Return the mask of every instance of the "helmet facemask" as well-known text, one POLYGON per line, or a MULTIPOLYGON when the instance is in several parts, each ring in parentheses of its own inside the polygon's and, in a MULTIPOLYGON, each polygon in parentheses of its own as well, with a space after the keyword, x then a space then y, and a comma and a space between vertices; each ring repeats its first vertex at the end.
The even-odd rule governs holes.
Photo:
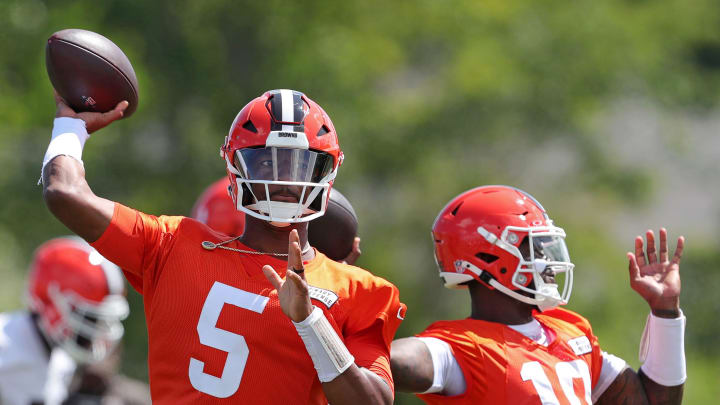
POLYGON ((513 289, 509 288, 494 280, 490 280, 489 284, 493 287, 510 296, 523 302, 535 305, 542 311, 561 305, 566 305, 572 292, 573 272, 574 264, 570 262, 570 258, 565 241, 565 233, 563 229, 555 226, 548 220, 550 226, 523 227, 506 226, 499 239, 481 227, 477 231, 491 243, 517 257, 519 261, 511 279, 513 289), (563 285, 561 294, 559 288, 559 284, 563 285), (517 290, 527 293, 518 293, 517 290), (521 237, 522 241, 518 244, 521 237))
MULTIPOLYGON (((232 163, 228 162, 228 171, 235 175, 235 182, 233 195, 237 209, 257 218, 280 224, 307 222, 324 214, 329 191, 337 172, 331 154, 312 150, 279 145, 256 148, 246 148, 235 151, 232 163)), ((304 138, 304 133, 290 133, 297 136, 293 139, 304 138)))
POLYGON ((77 361, 85 364, 99 362, 115 347, 123 335, 124 329, 121 322, 129 315, 129 308, 127 302, 123 296, 118 294, 109 294, 99 303, 90 302, 71 291, 61 292, 56 285, 49 285, 48 294, 59 313, 60 319, 59 323, 52 328, 44 328, 48 338, 64 349, 67 353, 77 361))

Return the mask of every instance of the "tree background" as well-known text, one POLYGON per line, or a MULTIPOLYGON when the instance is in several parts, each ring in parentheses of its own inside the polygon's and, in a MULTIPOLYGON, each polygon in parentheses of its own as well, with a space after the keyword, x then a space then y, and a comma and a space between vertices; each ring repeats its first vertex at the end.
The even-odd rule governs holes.
MULTIPOLYGON (((568 307, 589 317, 604 349, 638 367, 637 350, 648 307, 629 287, 624 253, 644 230, 667 226, 672 239, 684 234, 689 242, 681 268, 683 284, 682 307, 688 318, 686 341, 688 369, 685 404, 714 403, 720 395, 719 271, 720 182, 717 178, 720 153, 720 3, 712 1, 647 0, 568 1, 321 1, 113 1, 2 0, 0 10, 0 311, 20 308, 31 253, 43 240, 69 233, 44 207, 37 181, 55 110, 45 69, 44 42, 53 32, 66 28, 87 28, 109 37, 128 54, 140 82, 140 105, 135 115, 93 135, 84 152, 88 180, 96 193, 152 214, 188 214, 199 192, 225 172, 217 151, 234 116, 246 102, 268 89, 291 88, 303 91, 325 108, 335 123, 346 158, 335 185, 352 201, 360 219, 363 255, 357 264, 396 283, 409 310, 397 337, 418 333, 433 320, 462 318, 470 314, 467 293, 442 289, 433 258, 429 231, 436 214, 454 195, 481 184, 511 184, 532 193, 568 233, 567 243, 576 266, 574 294, 568 307)), ((130 291, 132 313, 127 323, 123 373, 146 380, 146 333, 140 295, 130 291)), ((412 395, 396 394, 396 404, 420 403, 412 395)))

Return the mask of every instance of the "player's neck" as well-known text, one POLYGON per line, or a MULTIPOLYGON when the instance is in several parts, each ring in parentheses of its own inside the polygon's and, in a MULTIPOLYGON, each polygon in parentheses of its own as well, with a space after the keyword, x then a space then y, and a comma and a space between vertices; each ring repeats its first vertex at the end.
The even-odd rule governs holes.
POLYGON ((243 234, 239 241, 245 245, 257 251, 269 253, 287 253, 289 234, 291 230, 297 229, 300 240, 300 246, 304 253, 303 258, 304 262, 310 260, 315 256, 314 250, 309 248, 307 236, 307 222, 291 224, 286 227, 277 227, 272 225, 267 221, 255 218, 248 215, 246 218, 245 229, 243 234))
POLYGON ((468 285, 471 298, 471 318, 490 322, 494 322, 509 325, 517 325, 527 323, 533 319, 532 315, 533 307, 529 305, 516 300, 496 290, 491 290, 485 286, 478 282, 472 282, 468 285))

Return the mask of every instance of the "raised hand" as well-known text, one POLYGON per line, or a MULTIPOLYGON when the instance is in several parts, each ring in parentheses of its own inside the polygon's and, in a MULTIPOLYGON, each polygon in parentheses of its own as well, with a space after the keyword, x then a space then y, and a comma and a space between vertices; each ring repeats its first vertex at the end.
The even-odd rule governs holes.
POLYGON ((667 232, 665 228, 660 228, 659 256, 656 252, 655 243, 655 236, 652 230, 646 231, 647 248, 645 253, 643 237, 637 236, 635 240, 635 254, 628 252, 630 283, 631 287, 647 301, 654 315, 658 317, 675 318, 679 316, 679 298, 681 290, 681 284, 679 272, 679 266, 683 251, 685 240, 683 236, 679 236, 673 258, 669 260, 667 245, 667 232))
POLYGON ((277 291, 281 307, 284 313, 295 322, 300 322, 304 320, 309 316, 313 309, 310 299, 308 289, 308 285, 305 280, 299 236, 296 230, 292 230, 289 236, 288 259, 288 266, 285 279, 281 278, 272 266, 266 264, 262 270, 265 276, 277 291))
POLYGON ((88 133, 91 133, 105 127, 114 121, 122 118, 125 110, 129 104, 127 101, 120 101, 113 110, 104 113, 96 112, 82 112, 78 113, 68 106, 56 91, 54 93, 56 105, 56 118, 63 117, 77 118, 81 119, 85 122, 88 133))

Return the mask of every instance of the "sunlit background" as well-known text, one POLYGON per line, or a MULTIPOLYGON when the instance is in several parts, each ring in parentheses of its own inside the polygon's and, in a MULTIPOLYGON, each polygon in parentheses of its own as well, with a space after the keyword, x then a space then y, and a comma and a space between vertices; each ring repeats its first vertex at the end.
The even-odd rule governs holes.
MULTIPOLYGON (((637 350, 648 307, 629 287, 625 252, 632 248, 633 238, 648 228, 667 227, 672 239, 685 234, 688 245, 681 269, 683 285, 682 307, 688 319, 686 346, 688 361, 687 404, 714 404, 720 396, 720 321, 720 244, 717 237, 720 224, 720 3, 708 0, 506 1, 230 1, 71 1, 1 0, 0 11, 0 311, 21 308, 25 276, 33 249, 45 240, 69 232, 45 209, 37 182, 55 108, 44 62, 44 42, 54 31, 80 27, 102 33, 121 47, 133 63, 140 86, 140 105, 135 115, 91 136, 83 155, 89 183, 97 194, 153 214, 187 215, 200 191, 225 173, 217 151, 235 114, 248 101, 268 89, 293 88, 304 92, 324 107, 335 123, 346 158, 335 185, 349 198, 359 216, 363 255, 357 264, 396 283, 409 310, 397 337, 418 333, 433 320, 462 318, 470 314, 467 292, 443 290, 433 259, 430 226, 444 204, 462 191, 481 184, 510 184, 524 189, 541 201, 557 224, 566 229, 571 256, 576 265, 574 294, 568 307, 589 317, 604 349, 638 367, 637 350)), ((145 323, 139 294, 129 293, 133 312, 127 323, 123 374, 147 379, 145 323)), ((412 395, 396 394, 396 404, 419 404, 412 395)))

